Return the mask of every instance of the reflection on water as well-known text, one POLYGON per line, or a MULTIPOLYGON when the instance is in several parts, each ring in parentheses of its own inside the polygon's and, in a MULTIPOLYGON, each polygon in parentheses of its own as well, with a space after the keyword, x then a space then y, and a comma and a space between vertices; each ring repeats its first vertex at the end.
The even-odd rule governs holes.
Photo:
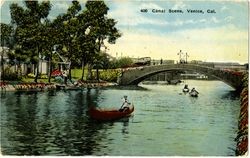
POLYGON ((172 86, 160 85, 141 85, 143 88, 121 88, 89 89, 78 91, 23 92, 8 92, 1 94, 1 146, 2 154, 7 155, 105 155, 142 156, 163 155, 167 156, 172 155, 188 155, 193 156, 200 155, 221 156, 234 155, 235 144, 234 140, 237 130, 237 122, 239 107, 239 99, 230 88, 223 83, 218 81, 188 81, 188 85, 195 85, 200 94, 198 98, 192 98, 187 95, 180 93, 183 85, 172 86), (120 107, 121 103, 121 96, 128 95, 130 100, 135 104, 135 111, 133 116, 116 121, 108 122, 100 122, 90 119, 87 112, 90 106, 113 107, 120 107))

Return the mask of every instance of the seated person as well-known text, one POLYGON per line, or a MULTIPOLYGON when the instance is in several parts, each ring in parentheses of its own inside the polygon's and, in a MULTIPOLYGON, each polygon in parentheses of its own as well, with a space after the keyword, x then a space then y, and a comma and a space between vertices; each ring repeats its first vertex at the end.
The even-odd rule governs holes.
POLYGON ((195 93, 199 94, 198 91, 194 88, 192 88, 191 92, 195 92, 195 93))
POLYGON ((125 111, 129 109, 129 105, 132 104, 128 102, 127 96, 124 96, 123 98, 124 100, 122 105, 119 110, 121 112, 125 111))

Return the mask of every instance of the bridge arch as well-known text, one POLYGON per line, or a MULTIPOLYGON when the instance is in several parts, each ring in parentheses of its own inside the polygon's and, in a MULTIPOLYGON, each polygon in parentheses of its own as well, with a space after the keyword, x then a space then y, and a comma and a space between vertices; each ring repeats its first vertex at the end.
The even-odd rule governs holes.
POLYGON ((194 64, 167 64, 165 65, 158 65, 150 66, 140 67, 129 69, 124 71, 120 77, 119 76, 118 83, 120 85, 136 85, 145 79, 151 76, 162 72, 175 71, 179 71, 190 70, 202 73, 208 75, 212 76, 222 81, 232 87, 236 89, 240 89, 242 86, 242 76, 233 74, 232 73, 223 71, 210 67, 194 64))

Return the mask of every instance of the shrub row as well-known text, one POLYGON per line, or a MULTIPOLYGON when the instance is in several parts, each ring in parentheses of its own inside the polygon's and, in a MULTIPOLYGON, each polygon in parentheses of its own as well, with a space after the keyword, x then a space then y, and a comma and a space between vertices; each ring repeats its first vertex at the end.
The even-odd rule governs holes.
MULTIPOLYGON (((107 69, 109 70, 104 70, 99 72, 99 79, 102 80, 109 82, 117 82, 117 78, 121 75, 121 70, 117 69, 107 69)), ((93 78, 96 79, 96 72, 93 72, 93 78)))
MULTIPOLYGON (((43 79, 47 79, 49 77, 45 74, 40 74, 38 77, 38 78, 43 79)), ((36 76, 32 73, 30 73, 26 76, 29 78, 35 78, 36 76)))

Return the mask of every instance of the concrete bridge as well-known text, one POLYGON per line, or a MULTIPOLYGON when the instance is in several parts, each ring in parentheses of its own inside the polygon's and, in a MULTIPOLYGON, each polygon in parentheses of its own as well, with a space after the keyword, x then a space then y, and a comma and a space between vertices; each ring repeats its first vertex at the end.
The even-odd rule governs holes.
POLYGON ((201 65, 193 64, 168 64, 164 65, 159 65, 140 67, 128 69, 122 72, 122 74, 118 79, 118 84, 121 85, 136 85, 145 79, 149 77, 158 73, 170 71, 180 71, 191 70, 217 78, 217 79, 222 81, 237 90, 240 90, 242 86, 242 75, 238 75, 231 72, 222 71, 214 68, 201 65))

